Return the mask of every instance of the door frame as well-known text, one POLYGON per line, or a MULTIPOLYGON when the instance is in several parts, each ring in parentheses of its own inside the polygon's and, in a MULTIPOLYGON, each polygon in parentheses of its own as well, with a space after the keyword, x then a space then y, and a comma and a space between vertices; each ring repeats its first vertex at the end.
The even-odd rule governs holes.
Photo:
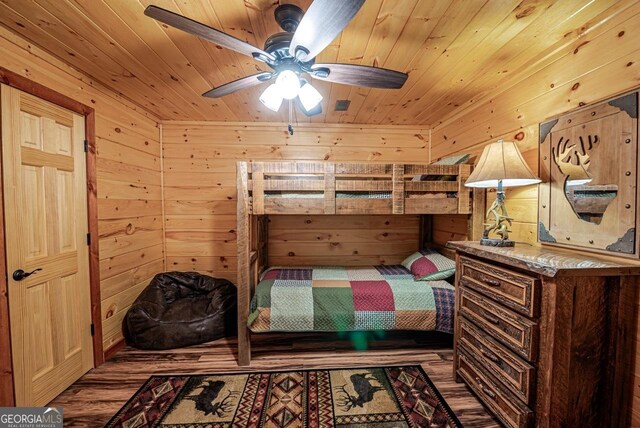
MULTIPOLYGON (((95 113, 94 109, 71 98, 4 68, 0 66, 0 83, 20 90, 72 111, 85 117, 85 138, 87 146, 86 163, 86 173, 88 224, 90 237, 89 250, 89 269, 91 308, 91 319, 94 326, 93 335, 93 353, 94 367, 101 365, 104 361, 102 338, 101 309, 99 278, 99 250, 96 162, 95 125, 95 113)), ((8 273, 6 269, 6 245, 4 233, 4 207, 2 173, 2 154, 0 150, 0 271, 5 272, 0 278, 0 349, 6 350, 0 354, 0 406, 15 406, 13 369, 12 361, 8 293, 8 273)))

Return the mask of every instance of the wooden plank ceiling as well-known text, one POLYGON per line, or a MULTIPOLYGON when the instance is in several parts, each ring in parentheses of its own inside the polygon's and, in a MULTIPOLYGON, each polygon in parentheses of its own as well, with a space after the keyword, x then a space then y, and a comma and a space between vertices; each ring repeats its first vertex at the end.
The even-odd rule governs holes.
MULTIPOLYGON (((385 67, 409 73, 409 80, 401 90, 382 90, 345 86, 314 80, 313 84, 323 95, 324 113, 309 119, 297 113, 296 122, 396 124, 430 126, 445 118, 457 108, 471 103, 509 81, 557 50, 571 48, 582 32, 606 21, 615 6, 615 0, 367 0, 361 10, 340 36, 318 56, 317 62, 341 62, 385 67), (347 112, 334 112, 334 106, 337 99, 348 99, 352 104, 347 112)), ((271 122, 288 120, 284 104, 279 113, 270 112, 257 99, 266 85, 233 94, 220 99, 203 98, 201 94, 213 87, 261 70, 268 70, 267 66, 251 59, 161 24, 142 14, 147 4, 155 4, 222 30, 261 48, 269 35, 281 31, 273 18, 273 10, 282 1, 272 0, 0 0, 0 23, 79 69, 165 120, 262 121, 271 122)), ((285 0, 307 9, 311 0, 285 0)))

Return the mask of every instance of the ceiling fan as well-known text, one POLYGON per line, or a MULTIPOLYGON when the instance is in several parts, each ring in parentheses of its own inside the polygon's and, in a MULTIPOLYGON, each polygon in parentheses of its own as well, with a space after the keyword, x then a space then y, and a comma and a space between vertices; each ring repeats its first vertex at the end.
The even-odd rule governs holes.
POLYGON ((145 15, 171 26, 221 46, 251 57, 268 65, 274 71, 257 73, 219 86, 203 94, 208 97, 217 98, 275 79, 275 83, 267 87, 260 97, 260 101, 271 110, 278 111, 284 99, 294 101, 304 114, 311 116, 322 112, 321 100, 322 96, 303 75, 307 74, 313 78, 348 85, 394 89, 401 88, 407 79, 407 74, 388 69, 360 65, 333 63, 315 64, 315 57, 339 35, 363 5, 365 0, 314 0, 306 13, 294 4, 281 4, 275 10, 275 19, 284 31, 270 36, 265 42, 264 49, 260 49, 244 41, 194 20, 159 7, 151 5, 144 10, 145 15))

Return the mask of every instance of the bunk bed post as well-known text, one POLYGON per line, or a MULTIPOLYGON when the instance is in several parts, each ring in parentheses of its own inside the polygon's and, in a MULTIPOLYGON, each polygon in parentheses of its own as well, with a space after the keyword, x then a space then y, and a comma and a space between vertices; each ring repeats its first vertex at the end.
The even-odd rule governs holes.
POLYGON ((404 164, 393 164, 392 175, 392 214, 404 214, 405 190, 404 176, 405 168, 404 164))
POLYGON ((258 239, 256 245, 256 249, 258 256, 257 260, 259 275, 266 269, 268 262, 268 230, 269 218, 266 214, 258 218, 258 239))
POLYGON ((264 215, 264 174, 263 163, 259 162, 252 162, 252 166, 251 170, 252 176, 252 198, 253 196, 252 213, 255 215, 264 215))
POLYGON ((481 239, 484 229, 484 224, 486 205, 486 190, 481 188, 473 188, 473 205, 468 233, 468 239, 476 241, 481 239))
POLYGON ((458 180, 458 212, 470 214, 467 230, 467 240, 480 240, 484 229, 485 203, 486 193, 484 189, 478 188, 473 188, 472 192, 467 188, 464 185, 470 174, 472 165, 460 165, 458 180), (472 199, 470 199, 472 193, 472 199))
POLYGON ((470 196, 470 189, 465 187, 464 185, 468 178, 471 172, 471 165, 459 165, 458 186, 458 212, 465 214, 472 214, 470 196))
POLYGON ((248 175, 247 162, 237 162, 237 226, 236 230, 237 238, 237 281, 238 335, 238 365, 245 366, 250 364, 251 355, 250 338, 250 333, 247 327, 250 305, 250 251, 251 247, 250 238, 250 213, 248 187, 248 175))
POLYGON ((324 214, 336 214, 336 197, 335 192, 336 188, 335 175, 335 164, 327 162, 324 166, 324 214))

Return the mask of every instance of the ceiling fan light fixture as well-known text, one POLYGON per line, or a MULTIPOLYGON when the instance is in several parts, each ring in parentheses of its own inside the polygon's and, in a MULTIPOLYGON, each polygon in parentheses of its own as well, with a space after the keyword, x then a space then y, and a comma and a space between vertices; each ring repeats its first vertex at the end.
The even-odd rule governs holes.
POLYGON ((311 111, 315 107, 321 102, 323 98, 321 94, 308 82, 304 82, 302 86, 299 91, 298 95, 303 106, 306 111, 311 111))
POLYGON ((273 111, 277 112, 279 109, 283 100, 279 87, 275 84, 270 84, 261 95, 259 99, 266 107, 273 111))
POLYGON ((298 94, 300 90, 300 81, 298 75, 294 72, 290 70, 282 70, 276 79, 275 85, 278 89, 281 97, 288 100, 294 99, 298 94))
POLYGON ((263 71, 231 81, 205 92, 203 96, 217 98, 257 86, 271 79, 275 80, 258 98, 269 109, 277 112, 284 99, 295 102, 296 107, 308 117, 322 114, 322 95, 302 77, 305 73, 315 78, 339 84, 386 89, 399 89, 406 81, 409 75, 394 70, 354 64, 336 63, 318 64, 315 59, 347 26, 364 4, 366 0, 311 0, 307 12, 292 4, 279 4, 274 13, 275 19, 284 31, 270 35, 261 49, 231 35, 190 18, 151 4, 145 8, 144 14, 167 26, 180 30, 214 44, 219 48, 226 48, 267 64, 273 71, 263 71))

